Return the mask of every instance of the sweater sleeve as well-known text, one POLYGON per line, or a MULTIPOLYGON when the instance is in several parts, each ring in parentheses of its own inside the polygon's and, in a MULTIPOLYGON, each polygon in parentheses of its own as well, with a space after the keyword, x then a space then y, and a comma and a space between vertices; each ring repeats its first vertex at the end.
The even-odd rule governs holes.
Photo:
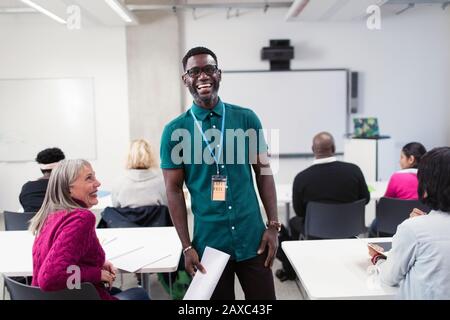
POLYGON ((297 216, 304 218, 306 213, 306 207, 307 203, 304 200, 304 185, 299 175, 298 174, 294 180, 292 195, 292 201, 294 210, 297 216))
POLYGON ((97 283, 101 281, 101 268, 93 266, 79 265, 80 260, 86 253, 90 245, 95 239, 95 216, 91 213, 87 211, 76 210, 70 213, 71 216, 66 223, 56 234, 53 244, 41 266, 38 276, 38 282, 41 289, 47 291, 61 290, 67 287, 67 278, 73 274, 67 272, 69 266, 78 266, 80 269, 80 277, 81 282, 88 282, 97 283))
POLYGON ((380 269, 380 275, 382 282, 388 285, 393 286, 399 285, 414 264, 416 259, 417 241, 411 229, 410 230, 404 222, 398 226, 397 231, 392 240, 392 247, 386 260, 379 260, 380 262, 376 264, 380 269))
POLYGON ((369 203, 370 199, 370 193, 366 182, 363 174, 360 168, 358 168, 358 173, 360 181, 360 184, 359 199, 365 199, 365 204, 369 203))

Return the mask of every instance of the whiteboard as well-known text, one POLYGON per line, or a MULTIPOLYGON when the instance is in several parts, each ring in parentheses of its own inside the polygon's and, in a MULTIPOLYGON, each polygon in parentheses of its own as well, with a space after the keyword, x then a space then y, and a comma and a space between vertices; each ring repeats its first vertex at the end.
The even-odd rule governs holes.
POLYGON ((343 152, 344 146, 344 138, 347 133, 348 109, 348 69, 318 69, 316 70, 269 71, 223 71, 219 94, 223 101, 252 109, 259 117, 265 129, 278 130, 279 143, 277 152, 275 140, 269 137, 276 137, 276 134, 268 134, 269 152, 282 155, 300 155, 311 154, 312 139, 314 135, 321 131, 328 131, 334 136, 336 143, 336 152, 343 152))
POLYGON ((68 158, 96 159, 96 138, 94 100, 94 84, 92 78, 65 78, 63 79, 28 79, 0 80, 0 161, 7 162, 34 160, 38 152, 48 147, 60 147, 68 158))

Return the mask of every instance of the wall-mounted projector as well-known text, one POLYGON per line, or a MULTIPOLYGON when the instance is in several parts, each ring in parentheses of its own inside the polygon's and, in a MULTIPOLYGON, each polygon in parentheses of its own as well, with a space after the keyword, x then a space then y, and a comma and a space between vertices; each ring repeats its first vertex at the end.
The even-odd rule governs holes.
POLYGON ((270 70, 290 70, 290 60, 294 58, 294 48, 290 44, 290 40, 284 39, 277 39, 273 40, 270 40, 270 47, 263 47, 261 50, 261 60, 270 60, 270 70))

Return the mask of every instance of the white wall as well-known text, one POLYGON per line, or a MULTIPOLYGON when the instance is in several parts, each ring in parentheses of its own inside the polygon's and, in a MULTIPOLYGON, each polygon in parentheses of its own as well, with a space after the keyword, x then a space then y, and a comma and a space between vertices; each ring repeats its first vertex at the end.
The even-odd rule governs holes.
MULTIPOLYGON (((90 77, 94 78, 97 140, 97 159, 92 162, 98 178, 103 184, 102 189, 110 189, 112 183, 123 170, 129 137, 125 28, 85 28, 72 32, 42 15, 20 15, 14 16, 0 15, 0 78, 27 78, 90 77)), ((21 187, 27 181, 40 177, 39 167, 33 161, 24 163, 0 163, 0 209, 17 210, 20 206, 18 199, 21 187)), ((0 105, 0 117, 9 116, 2 113, 0 105)), ((19 127, 20 119, 14 119, 19 127)), ((63 134, 61 131, 54 134, 63 134)), ((65 155, 70 159, 70 154, 65 155)))
MULTIPOLYGON (((204 16, 194 20, 190 11, 184 15, 184 50, 197 45, 207 46, 217 54, 220 68, 227 70, 258 69, 269 69, 269 61, 260 61, 260 49, 269 45, 269 39, 290 39, 295 49, 295 58, 291 64, 291 68, 347 68, 360 72, 360 115, 375 116, 379 118, 381 133, 391 135, 394 141, 395 151, 393 158, 392 170, 398 168, 397 160, 401 146, 413 140, 417 140, 425 144, 427 148, 450 144, 450 130, 448 125, 450 104, 450 10, 442 11, 439 6, 414 8, 398 16, 383 17, 381 30, 371 31, 367 29, 365 21, 338 23, 304 23, 284 21, 285 9, 271 9, 265 14, 260 10, 227 20, 225 11, 197 12, 197 16, 204 16)), ((297 172, 303 169, 311 161, 299 160, 281 160, 279 173, 275 176, 279 183, 290 183, 297 172)), ((290 85, 295 94, 295 84, 285 84, 290 85)), ((240 101, 228 101, 238 105, 240 101)))
POLYGON ((159 147, 162 130, 166 124, 181 112, 181 66, 178 18, 171 12, 138 12, 139 25, 128 27, 126 32, 127 44, 129 103, 130 125, 130 139, 144 138, 149 140, 155 153, 159 158, 159 147))

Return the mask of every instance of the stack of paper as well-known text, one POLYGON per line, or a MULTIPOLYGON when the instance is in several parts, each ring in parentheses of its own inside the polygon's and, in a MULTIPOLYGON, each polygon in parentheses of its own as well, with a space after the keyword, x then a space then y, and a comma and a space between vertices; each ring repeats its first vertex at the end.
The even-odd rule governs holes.
POLYGON ((201 262, 207 272, 204 274, 199 271, 197 271, 185 295, 183 300, 209 300, 211 297, 217 284, 230 257, 228 254, 210 247, 206 247, 201 262))

